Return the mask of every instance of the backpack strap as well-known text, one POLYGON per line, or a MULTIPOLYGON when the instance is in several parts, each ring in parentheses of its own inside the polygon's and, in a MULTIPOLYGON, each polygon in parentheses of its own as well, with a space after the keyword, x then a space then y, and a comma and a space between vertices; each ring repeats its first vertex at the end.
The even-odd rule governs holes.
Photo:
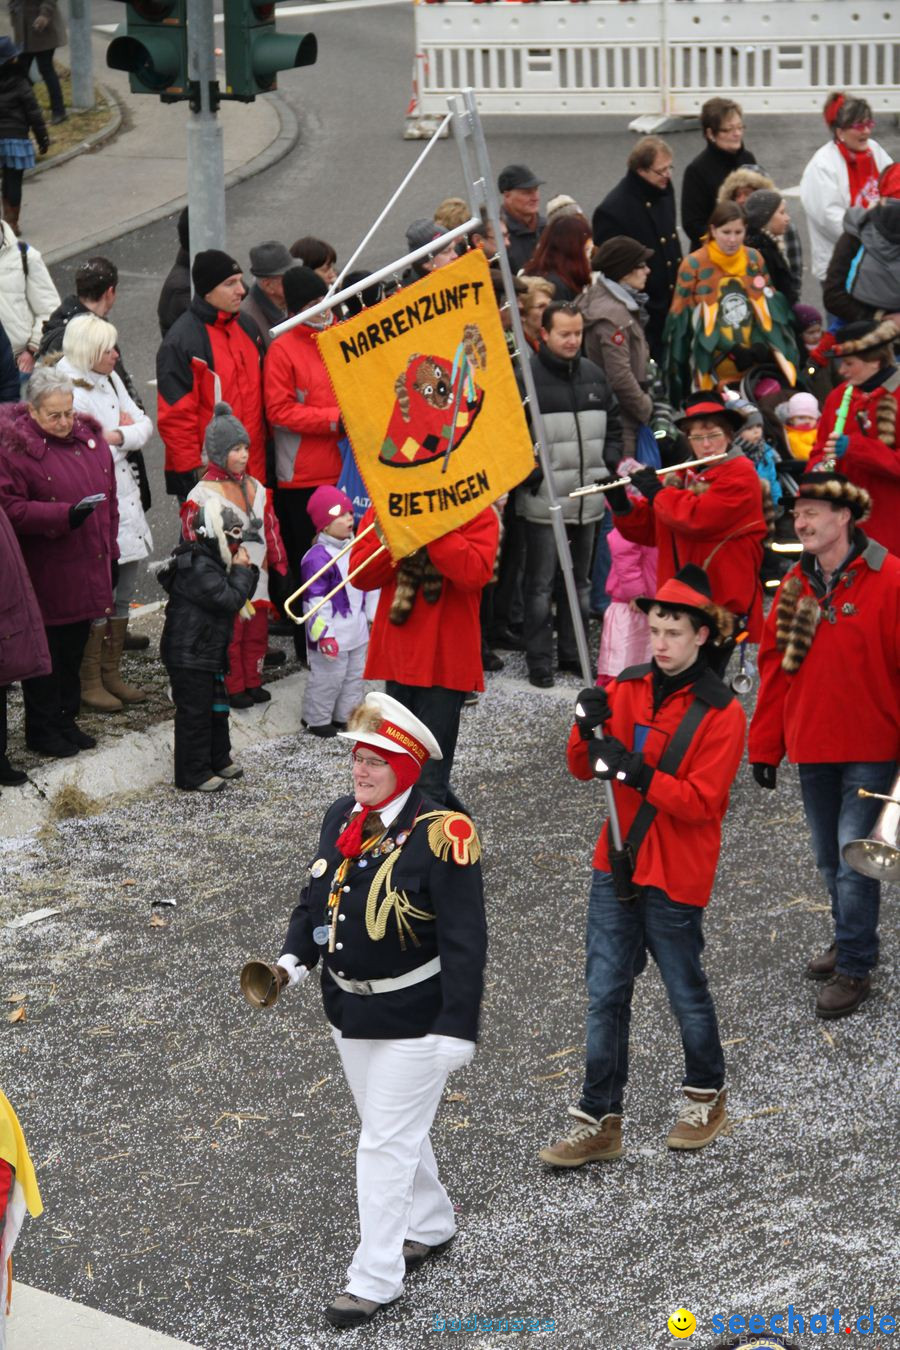
MULTIPOLYGON (((674 776, 711 706, 706 700, 695 696, 680 722, 656 769, 674 776)), ((645 800, 635 816, 624 842, 630 852, 632 860, 636 860, 638 851, 659 809, 645 800)))
POLYGON ((27 280, 29 273, 28 252, 29 246, 27 242, 19 240, 17 242, 21 260, 21 263, 24 275, 27 280))

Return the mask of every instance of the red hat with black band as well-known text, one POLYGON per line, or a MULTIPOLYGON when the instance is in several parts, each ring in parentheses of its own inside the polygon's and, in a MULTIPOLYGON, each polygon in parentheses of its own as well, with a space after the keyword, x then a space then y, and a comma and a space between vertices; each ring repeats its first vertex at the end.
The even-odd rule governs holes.
POLYGON ((700 391, 689 396, 681 413, 675 416, 673 420, 680 429, 684 430, 684 423, 694 419, 706 419, 714 417, 724 417, 737 433, 743 426, 744 420, 740 413, 728 406, 716 392, 700 391))
POLYGON ((710 628, 710 642, 715 643, 729 636, 734 627, 734 617, 714 603, 708 577, 705 571, 696 564, 689 563, 684 565, 675 575, 664 582, 653 597, 638 597, 634 603, 647 615, 656 604, 691 614, 700 622, 710 628))

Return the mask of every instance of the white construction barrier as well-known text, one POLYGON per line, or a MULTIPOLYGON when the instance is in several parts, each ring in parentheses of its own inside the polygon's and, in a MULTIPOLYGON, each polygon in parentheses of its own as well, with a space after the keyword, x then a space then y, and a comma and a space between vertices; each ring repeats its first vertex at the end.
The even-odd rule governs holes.
POLYGON ((409 117, 444 115, 449 94, 471 85, 482 113, 586 114, 613 113, 695 116, 704 99, 719 93, 737 99, 747 112, 819 112, 829 90, 846 88, 864 95, 878 112, 900 108, 900 3, 874 0, 662 0, 513 3, 416 3, 416 57, 409 117))

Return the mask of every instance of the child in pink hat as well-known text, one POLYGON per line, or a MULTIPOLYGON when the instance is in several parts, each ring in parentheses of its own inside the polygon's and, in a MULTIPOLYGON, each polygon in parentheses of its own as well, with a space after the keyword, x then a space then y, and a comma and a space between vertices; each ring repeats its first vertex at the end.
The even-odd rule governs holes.
MULTIPOLYGON (((308 732, 321 737, 332 737, 342 730, 352 709, 362 702, 364 695, 363 678, 371 619, 377 605, 379 592, 360 592, 352 583, 344 585, 305 625, 310 672, 303 699, 302 721, 308 732)), ((301 584, 322 572, 303 594, 304 613, 308 612, 347 578, 354 523, 353 503, 339 487, 324 485, 315 488, 306 507, 318 536, 301 561, 301 584)))

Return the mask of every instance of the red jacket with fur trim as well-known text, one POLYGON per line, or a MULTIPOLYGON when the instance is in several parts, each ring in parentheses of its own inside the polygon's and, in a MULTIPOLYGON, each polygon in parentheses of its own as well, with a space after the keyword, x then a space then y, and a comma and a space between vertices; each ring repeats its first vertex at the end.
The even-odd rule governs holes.
POLYGON ((736 615, 747 614, 750 640, 758 643, 762 630, 762 604, 759 574, 767 528, 760 480, 752 463, 737 450, 726 459, 697 472, 690 470, 687 488, 666 487, 656 495, 652 507, 646 500, 633 504, 630 513, 615 516, 615 524, 621 535, 634 542, 658 547, 658 586, 662 585, 687 563, 697 563, 707 571, 714 601, 736 615))
POLYGON ((864 551, 849 564, 828 600, 814 582, 813 559, 806 554, 786 573, 768 617, 759 654, 760 689, 749 733, 749 761, 777 766, 785 755, 794 763, 885 762, 900 758, 900 561, 858 531, 864 551), (783 652, 776 642, 780 600, 789 578, 798 578, 801 584, 800 597, 813 596, 822 612, 810 648, 795 673, 789 674, 782 667, 783 652))
MULTIPOLYGON (((623 837, 625 837, 644 799, 658 810, 637 853, 634 877, 636 884, 658 887, 676 902, 705 908, 709 900, 721 846, 721 824, 728 805, 730 789, 743 755, 746 719, 739 703, 712 672, 707 671, 694 683, 671 692, 654 714, 652 673, 645 667, 633 667, 606 688, 613 713, 602 729, 632 749, 641 750, 646 764, 656 767, 694 698, 700 695, 710 706, 674 776, 657 770, 645 794, 615 781, 613 789, 623 837)), ((587 747, 576 724, 571 730, 566 754, 570 771, 577 779, 592 780, 587 747)), ((593 867, 609 872, 608 823, 603 826, 594 851, 593 867)))
POLYGON ((219 312, 200 297, 194 297, 188 310, 169 329, 157 353, 158 431, 165 445, 165 474, 167 491, 185 498, 197 479, 203 459, 203 440, 217 401, 224 400, 230 404, 235 417, 243 424, 250 437, 249 473, 262 482, 266 482, 265 439, 262 400, 262 379, 259 348, 247 325, 253 322, 242 315, 219 312))
MULTIPOLYGON (((836 468, 855 484, 866 489, 872 497, 872 511, 865 523, 866 535, 900 557, 900 448, 900 372, 894 371, 893 377, 873 391, 854 390, 845 427, 848 438, 847 449, 836 463, 836 468)), ((819 424, 816 445, 808 463, 808 470, 813 470, 824 456, 824 446, 833 429, 846 384, 842 384, 833 389, 826 400, 819 424)))
POLYGON ((274 434, 277 485, 281 488, 305 488, 337 483, 343 462, 338 448, 340 409, 316 341, 316 330, 302 323, 274 340, 267 351, 264 368, 266 414, 274 434))
MULTIPOLYGON (((370 637, 365 674, 365 679, 387 679, 419 687, 437 686, 466 692, 484 689, 481 649, 480 603, 483 587, 491 582, 499 535, 498 514, 490 506, 465 524, 427 545, 427 555, 444 580, 436 603, 427 603, 420 588, 405 623, 398 625, 388 621, 396 590, 396 567, 388 551, 371 558, 380 545, 374 530, 356 542, 350 556, 350 572, 368 559, 373 559, 354 580, 360 590, 382 589, 370 637)), ((375 517, 371 508, 360 523, 360 535, 375 517)))

